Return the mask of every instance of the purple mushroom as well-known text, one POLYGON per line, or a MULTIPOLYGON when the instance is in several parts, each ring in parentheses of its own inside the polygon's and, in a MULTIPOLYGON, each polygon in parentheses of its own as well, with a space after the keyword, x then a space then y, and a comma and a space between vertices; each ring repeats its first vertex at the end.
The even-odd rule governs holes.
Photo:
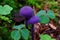
POLYGON ((28 20, 29 25, 30 24, 32 24, 31 32, 32 34, 32 40, 34 40, 34 24, 39 22, 39 18, 36 16, 34 16, 32 17, 28 20))
POLYGON ((34 13, 33 9, 29 6, 25 6, 21 8, 19 12, 20 16, 27 18, 29 18, 33 16, 34 14, 34 13))
POLYGON ((29 25, 30 24, 34 24, 39 22, 39 18, 40 17, 34 16, 29 19, 31 20, 28 20, 29 25))

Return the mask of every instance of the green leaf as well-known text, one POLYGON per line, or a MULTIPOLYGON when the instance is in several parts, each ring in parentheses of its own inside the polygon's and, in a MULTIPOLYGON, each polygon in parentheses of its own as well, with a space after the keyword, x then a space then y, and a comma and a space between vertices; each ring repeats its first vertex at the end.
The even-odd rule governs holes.
POLYGON ((53 38, 52 38, 52 40, 57 40, 53 38))
POLYGON ((17 30, 15 30, 11 32, 11 37, 15 40, 19 40, 21 37, 20 32, 17 30))
POLYGON ((4 16, 1 16, 0 14, 0 19, 1 19, 10 23, 12 20, 11 21, 8 17, 4 16))
POLYGON ((11 11, 13 8, 8 5, 5 5, 4 8, 6 10, 11 11))
POLYGON ((35 4, 35 0, 27 0, 28 3, 34 5, 35 4))
POLYGON ((6 15, 10 14, 10 13, 13 8, 8 5, 1 6, 0 4, 0 15, 6 15))
POLYGON ((26 26, 24 24, 20 24, 22 25, 14 26, 13 29, 17 29, 20 30, 26 26))
POLYGON ((35 15, 39 17, 43 15, 46 15, 46 11, 44 10, 42 10, 40 11, 35 15))
POLYGON ((44 24, 50 23, 48 22, 50 21, 49 18, 46 16, 40 16, 40 22, 44 24))
POLYGON ((22 37, 26 40, 28 40, 29 36, 29 31, 26 29, 22 29, 24 30, 21 30, 22 37))
POLYGON ((52 10, 48 10, 47 13, 48 17, 52 19, 56 18, 55 17, 55 15, 53 11, 52 10))
POLYGON ((1 19, 5 21, 8 21, 9 19, 9 18, 4 16, 0 16, 1 19))
POLYGON ((46 34, 41 34, 40 37, 41 39, 39 40, 52 40, 50 36, 46 34))

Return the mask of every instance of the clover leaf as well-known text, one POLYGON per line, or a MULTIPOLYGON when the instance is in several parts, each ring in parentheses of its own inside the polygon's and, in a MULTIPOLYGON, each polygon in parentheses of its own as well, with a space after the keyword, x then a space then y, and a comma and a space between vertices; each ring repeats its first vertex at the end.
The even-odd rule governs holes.
POLYGON ((21 30, 22 37, 26 40, 28 40, 29 36, 29 31, 26 29, 22 29, 24 30, 21 30))
POLYGON ((7 15, 11 13, 9 12, 11 12, 13 8, 8 5, 1 6, 0 4, 0 15, 7 15))
POLYGON ((15 40, 19 40, 21 37, 20 32, 17 30, 15 30, 11 32, 11 37, 15 40))
POLYGON ((40 10, 42 11, 37 12, 36 16, 40 17, 42 15, 46 15, 46 11, 44 10, 40 10))
POLYGON ((47 34, 41 34, 40 36, 40 40, 56 40, 52 38, 50 38, 52 37, 47 34))
POLYGON ((14 28, 12 29, 16 29, 20 30, 26 26, 23 24, 21 24, 17 26, 12 27, 14 28))
POLYGON ((47 12, 44 10, 40 10, 42 11, 37 12, 36 17, 37 15, 40 19, 40 22, 44 24, 50 23, 49 22, 51 18, 52 19, 55 19, 55 15, 53 11, 52 10, 48 10, 47 12), (49 18, 50 18, 50 19, 49 19, 49 18))
POLYGON ((45 24, 49 23, 50 20, 49 19, 47 16, 40 16, 40 22, 45 24))
POLYGON ((52 19, 56 18, 55 17, 55 15, 53 11, 52 10, 48 10, 47 13, 48 17, 52 19))

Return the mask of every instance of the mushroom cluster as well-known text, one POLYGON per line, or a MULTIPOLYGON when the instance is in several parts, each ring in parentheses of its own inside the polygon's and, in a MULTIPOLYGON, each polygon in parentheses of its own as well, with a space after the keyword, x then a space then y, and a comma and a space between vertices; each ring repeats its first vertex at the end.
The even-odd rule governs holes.
POLYGON ((30 24, 34 24, 38 22, 39 22, 39 18, 38 17, 34 15, 34 13, 33 9, 29 6, 25 6, 21 8, 19 12, 21 14, 19 15, 25 18, 29 19, 28 22, 30 24))
POLYGON ((34 40, 34 25, 33 27, 34 24, 39 22, 39 18, 38 17, 34 15, 34 13, 33 9, 29 6, 25 6, 21 8, 19 12, 20 16, 24 17, 26 20, 26 28, 28 28, 28 24, 32 24, 31 32, 32 34, 32 40, 34 40))

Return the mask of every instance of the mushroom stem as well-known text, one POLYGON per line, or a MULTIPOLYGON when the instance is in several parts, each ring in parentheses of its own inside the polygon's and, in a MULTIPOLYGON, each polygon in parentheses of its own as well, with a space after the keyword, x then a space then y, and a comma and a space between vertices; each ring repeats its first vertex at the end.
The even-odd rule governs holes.
POLYGON ((32 32, 32 40, 34 40, 34 25, 32 25, 31 34, 32 32))
POLYGON ((27 19, 25 24, 27 29, 28 29, 28 24, 27 19))

